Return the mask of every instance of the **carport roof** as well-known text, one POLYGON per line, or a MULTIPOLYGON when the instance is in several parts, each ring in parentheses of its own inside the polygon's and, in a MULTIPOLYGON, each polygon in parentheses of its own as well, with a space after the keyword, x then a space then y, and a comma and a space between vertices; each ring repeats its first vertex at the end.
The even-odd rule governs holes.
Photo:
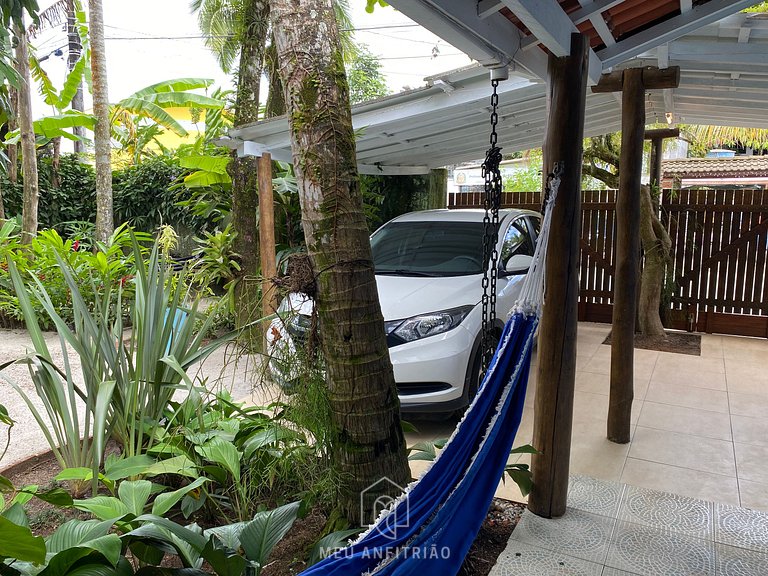
MULTIPOLYGON (((500 84, 499 144, 507 153, 541 146, 544 137, 546 101, 544 81, 547 51, 560 55, 571 32, 579 28, 591 38, 590 74, 593 81, 609 69, 648 65, 681 67, 680 88, 646 93, 647 122, 665 122, 668 117, 678 122, 768 128, 768 15, 739 13, 754 1, 730 0, 512 0, 390 0, 391 4, 481 62, 491 65, 508 62, 511 77, 500 84)), ((427 78, 427 86, 353 107, 353 125, 360 134, 356 145, 361 173, 396 174, 426 173, 429 169, 482 158, 488 145, 490 83, 487 70, 479 65, 427 78)), ((290 137, 285 116, 232 129, 229 145, 245 153, 268 150, 276 160, 291 161, 290 137)), ((621 120, 618 94, 588 94, 585 129, 586 136, 618 131, 621 120)))

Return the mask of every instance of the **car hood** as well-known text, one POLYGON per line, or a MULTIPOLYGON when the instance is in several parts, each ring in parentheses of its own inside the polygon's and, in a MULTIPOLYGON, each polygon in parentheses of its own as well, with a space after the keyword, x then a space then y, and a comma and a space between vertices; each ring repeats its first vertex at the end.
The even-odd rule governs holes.
POLYGON ((377 275, 376 278, 382 312, 386 321, 407 318, 421 314, 440 311, 467 305, 476 305, 481 298, 481 275, 474 275, 436 278, 392 276, 377 275))
MULTIPOLYGON (((478 303, 481 297, 481 274, 464 276, 432 278, 376 275, 376 279, 381 308, 385 321, 404 319, 421 314, 435 312, 478 303)), ((293 293, 290 296, 290 308, 303 314, 310 315, 312 310, 312 300, 303 294, 293 293)))

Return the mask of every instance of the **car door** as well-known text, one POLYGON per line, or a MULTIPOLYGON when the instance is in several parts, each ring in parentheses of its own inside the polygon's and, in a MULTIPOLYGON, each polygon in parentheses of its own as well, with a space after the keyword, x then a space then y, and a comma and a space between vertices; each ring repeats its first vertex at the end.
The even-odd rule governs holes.
POLYGON ((499 253, 499 281, 497 285, 497 317, 506 320, 519 295, 525 275, 524 274, 508 275, 504 272, 507 263, 512 256, 519 254, 533 256, 535 244, 531 226, 526 215, 520 215, 515 217, 510 221, 501 237, 499 253))

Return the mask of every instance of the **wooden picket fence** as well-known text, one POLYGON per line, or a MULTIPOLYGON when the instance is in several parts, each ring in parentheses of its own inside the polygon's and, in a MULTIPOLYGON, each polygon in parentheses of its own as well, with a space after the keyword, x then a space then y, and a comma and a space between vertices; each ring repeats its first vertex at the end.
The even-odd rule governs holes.
MULTIPOLYGON (((662 220, 672 238, 673 266, 671 272, 674 284, 667 298, 669 305, 665 311, 665 324, 671 328, 751 336, 768 337, 768 190, 689 190, 679 191, 664 190, 662 197, 662 220)), ((580 279, 579 320, 603 322, 611 322, 615 251, 616 217, 615 210, 616 190, 583 191, 580 279)), ((542 196, 539 192, 504 193, 501 206, 539 210, 542 196)), ((449 194, 448 208, 481 207, 483 200, 481 193, 449 194)))

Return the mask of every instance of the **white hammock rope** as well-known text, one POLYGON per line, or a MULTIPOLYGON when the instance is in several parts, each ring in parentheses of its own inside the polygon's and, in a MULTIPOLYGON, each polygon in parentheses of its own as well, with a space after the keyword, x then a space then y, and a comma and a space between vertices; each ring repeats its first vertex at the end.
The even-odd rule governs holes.
POLYGON ((528 315, 540 316, 544 293, 545 266, 553 211, 561 180, 562 167, 558 165, 555 169, 551 178, 548 183, 548 192, 544 209, 544 216, 530 268, 524 280, 518 300, 510 311, 508 317, 518 311, 528 315))

